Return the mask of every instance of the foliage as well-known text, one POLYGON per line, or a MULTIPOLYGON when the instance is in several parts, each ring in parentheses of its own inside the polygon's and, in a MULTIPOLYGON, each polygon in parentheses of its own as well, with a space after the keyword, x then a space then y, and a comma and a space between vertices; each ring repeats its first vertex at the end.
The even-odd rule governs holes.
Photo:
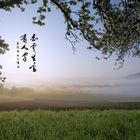
MULTIPOLYGON (((36 12, 40 15, 33 17, 33 23, 41 26, 45 25, 45 12, 51 12, 51 4, 56 6, 64 15, 65 21, 67 27, 66 34, 66 39, 69 40, 74 50, 75 50, 75 43, 76 43, 83 38, 90 43, 88 49, 97 49, 103 54, 103 58, 108 59, 112 54, 116 54, 117 56, 116 62, 119 62, 121 67, 124 61, 124 58, 126 55, 134 57, 140 57, 140 2, 137 0, 122 0, 118 1, 104 0, 106 1, 98 0, 42 0, 42 6, 41 4, 36 12)), ((1 8, 9 12, 15 4, 23 11, 26 9, 20 6, 24 4, 33 4, 39 2, 36 0, 10 0, 4 2, 0 4, 0 8, 1 8)))
POLYGON ((140 126, 139 128, 140 120, 140 110, 134 111, 118 110, 100 111, 86 110, 84 111, 62 111, 58 112, 50 111, 37 111, 27 112, 29 111, 18 112, 14 111, 10 112, 0 112, 0 139, 5 140, 61 140, 74 140, 72 139, 79 140, 94 140, 92 139, 99 140, 140 140, 140 126))
MULTIPOLYGON (((0 35, 0 54, 4 54, 7 50, 9 50, 7 42, 6 44, 5 42, 1 37, 0 35)), ((1 78, 2 72, 0 71, 0 77, 1 78)), ((0 70, 2 69, 2 66, 0 64, 0 70)), ((1 81, 3 81, 3 79, 0 79, 1 81)), ((4 76, 4 78, 5 78, 5 77, 4 76)))
POLYGON ((5 42, 0 36, 0 54, 4 54, 8 49, 8 44, 6 43, 5 42))

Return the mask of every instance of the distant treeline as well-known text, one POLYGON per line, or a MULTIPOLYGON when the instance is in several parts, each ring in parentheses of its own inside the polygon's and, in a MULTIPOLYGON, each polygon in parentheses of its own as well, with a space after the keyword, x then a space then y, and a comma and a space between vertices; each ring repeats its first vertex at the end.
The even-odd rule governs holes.
POLYGON ((17 94, 28 93, 32 93, 35 91, 31 88, 25 87, 15 87, 15 86, 11 88, 7 88, 3 86, 5 85, 1 84, 0 85, 0 94, 17 94))

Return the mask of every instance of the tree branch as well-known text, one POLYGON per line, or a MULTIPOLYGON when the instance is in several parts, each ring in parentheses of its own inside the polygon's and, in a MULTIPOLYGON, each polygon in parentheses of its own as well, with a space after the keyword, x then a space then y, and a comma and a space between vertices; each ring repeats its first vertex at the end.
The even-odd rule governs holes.
POLYGON ((68 20, 73 27, 74 28, 75 28, 81 32, 85 40, 86 40, 92 44, 94 47, 95 43, 94 45, 92 41, 91 43, 91 41, 88 36, 88 35, 85 34, 84 30, 80 29, 82 28, 79 28, 77 24, 75 24, 75 23, 71 17, 69 16, 65 10, 61 5, 58 0, 51 0, 51 2, 52 2, 59 8, 66 18, 68 23, 68 20))
POLYGON ((20 4, 23 0, 9 0, 7 1, 1 1, 0 4, 0 8, 2 8, 2 9, 6 7, 10 7, 16 4, 20 4))
POLYGON ((67 13, 63 7, 61 5, 58 0, 51 0, 62 12, 67 19, 69 22, 70 20, 71 25, 75 28, 77 27, 73 20, 72 19, 67 13))

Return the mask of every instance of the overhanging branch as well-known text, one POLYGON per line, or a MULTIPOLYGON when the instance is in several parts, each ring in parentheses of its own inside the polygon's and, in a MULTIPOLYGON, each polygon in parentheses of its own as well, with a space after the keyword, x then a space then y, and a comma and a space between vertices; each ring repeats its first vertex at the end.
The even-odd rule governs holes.
POLYGON ((4 9, 6 7, 10 7, 16 4, 20 4, 23 0, 4 0, 6 1, 1 1, 0 4, 0 8, 4 9))
POLYGON ((74 22, 70 16, 69 16, 65 10, 61 5, 58 0, 51 0, 62 12, 66 18, 71 24, 75 29, 76 27, 76 26, 74 22))

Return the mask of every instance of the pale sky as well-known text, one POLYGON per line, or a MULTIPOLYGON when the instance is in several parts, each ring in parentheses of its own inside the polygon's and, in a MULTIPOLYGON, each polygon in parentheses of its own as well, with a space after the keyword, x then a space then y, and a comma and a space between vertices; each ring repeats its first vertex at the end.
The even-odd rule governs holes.
POLYGON ((114 83, 118 83, 119 79, 128 75, 131 74, 140 72, 140 64, 138 58, 127 58, 123 67, 119 70, 114 70, 115 57, 113 56, 108 60, 96 60, 95 57, 101 55, 96 51, 87 50, 86 47, 88 47, 88 42, 84 41, 77 44, 76 43, 77 51, 74 55, 70 44, 65 38, 65 30, 66 26, 64 23, 63 15, 59 11, 54 8, 53 7, 52 12, 46 14, 46 25, 42 27, 32 24, 32 17, 37 15, 36 11, 38 6, 37 4, 35 5, 30 5, 26 6, 25 12, 20 12, 20 10, 15 8, 10 12, 6 12, 1 10, 0 23, 1 30, 0 34, 6 41, 9 45, 10 51, 3 55, 0 55, 0 64, 3 65, 3 75, 7 77, 6 84, 34 84, 59 83, 63 83, 67 82, 72 83, 77 82, 75 83, 82 82, 105 83, 109 83, 114 80, 114 83), (19 37, 25 33, 30 37, 34 32, 39 39, 37 42, 37 72, 33 73, 27 66, 31 63, 26 63, 26 65, 22 65, 20 69, 17 69, 16 62, 16 42, 19 41, 19 37))

